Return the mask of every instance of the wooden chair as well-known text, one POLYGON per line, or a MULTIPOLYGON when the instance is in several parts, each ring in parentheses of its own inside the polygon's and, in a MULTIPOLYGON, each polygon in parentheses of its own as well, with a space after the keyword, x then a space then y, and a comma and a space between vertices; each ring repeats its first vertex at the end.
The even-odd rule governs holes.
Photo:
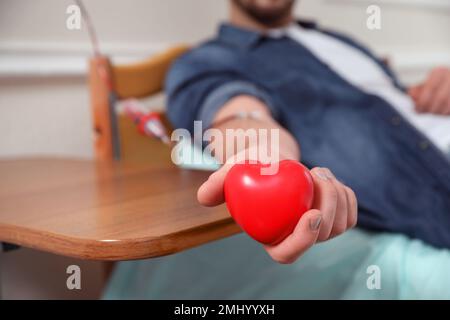
MULTIPOLYGON (((96 57, 90 60, 89 79, 95 141, 94 142, 96 157, 101 160, 107 160, 114 159, 124 161, 144 161, 148 163, 170 163, 169 153, 157 153, 154 149, 160 149, 161 143, 157 140, 142 136, 137 132, 135 124, 126 115, 116 114, 115 105, 119 99, 148 97, 160 93, 163 89, 165 76, 171 64, 175 59, 188 50, 187 46, 178 46, 143 61, 126 65, 114 65, 105 57, 96 57)), ((171 129, 162 111, 161 117, 166 127, 171 129)))

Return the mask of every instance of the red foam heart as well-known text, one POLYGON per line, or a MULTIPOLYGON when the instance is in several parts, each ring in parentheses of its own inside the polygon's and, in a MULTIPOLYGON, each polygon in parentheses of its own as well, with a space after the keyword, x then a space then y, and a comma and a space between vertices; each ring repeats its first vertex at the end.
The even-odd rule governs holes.
POLYGON ((229 211, 240 227, 256 240, 264 244, 277 244, 292 233, 300 218, 312 206, 314 186, 312 178, 307 168, 298 162, 291 160, 284 160, 278 163, 278 170, 274 175, 261 174, 261 168, 269 166, 265 164, 244 162, 246 163, 235 164, 230 170, 225 178, 224 187, 225 200, 229 211))

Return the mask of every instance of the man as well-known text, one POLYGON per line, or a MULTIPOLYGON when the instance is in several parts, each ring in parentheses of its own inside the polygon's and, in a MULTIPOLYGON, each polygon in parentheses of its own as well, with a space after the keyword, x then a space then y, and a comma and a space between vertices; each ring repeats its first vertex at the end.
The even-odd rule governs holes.
MULTIPOLYGON (((445 68, 435 69, 425 82, 405 92, 392 72, 363 46, 340 34, 319 30, 315 25, 295 22, 292 13, 294 0, 231 0, 231 23, 222 25, 216 38, 191 51, 176 62, 169 74, 166 87, 169 99, 168 114, 175 127, 193 129, 194 120, 202 120, 204 127, 213 127, 224 132, 228 129, 280 129, 279 153, 273 158, 300 160, 312 169, 316 195, 313 208, 302 217, 293 233, 277 246, 264 246, 272 258, 281 263, 291 263, 315 243, 335 237, 356 224, 356 194, 358 199, 359 225, 371 229, 398 232, 423 240, 435 246, 450 248, 450 164, 444 153, 450 145, 450 106, 450 70, 445 68), (418 113, 434 113, 436 117, 422 116, 418 113)), ((223 181, 231 165, 227 164, 210 176, 197 192, 200 204, 211 206, 223 203, 223 181)), ((218 159, 230 163, 228 146, 214 141, 218 159)), ((258 144, 236 150, 236 155, 247 157, 253 148, 267 148, 258 144)))

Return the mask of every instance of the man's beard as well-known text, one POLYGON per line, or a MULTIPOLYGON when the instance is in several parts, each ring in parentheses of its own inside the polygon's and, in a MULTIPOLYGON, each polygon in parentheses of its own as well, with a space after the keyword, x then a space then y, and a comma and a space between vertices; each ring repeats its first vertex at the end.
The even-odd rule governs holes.
POLYGON ((265 10, 249 4, 244 0, 232 0, 239 8, 256 21, 261 24, 269 27, 273 27, 280 23, 285 18, 290 15, 295 0, 291 0, 287 1, 285 5, 275 10, 265 10))

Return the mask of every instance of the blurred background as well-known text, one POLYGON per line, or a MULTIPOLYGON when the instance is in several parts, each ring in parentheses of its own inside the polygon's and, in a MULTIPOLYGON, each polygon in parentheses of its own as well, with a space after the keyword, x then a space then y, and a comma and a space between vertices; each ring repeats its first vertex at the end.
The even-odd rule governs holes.
MULTIPOLYGON (((70 30, 66 28, 67 7, 74 3, 69 0, 0 0, 0 158, 37 155, 67 156, 93 158, 91 115, 86 79, 87 61, 92 52, 85 24, 78 30, 70 30)), ((429 69, 439 65, 450 65, 450 0, 299 0, 295 9, 298 17, 319 22, 321 26, 342 31, 369 45, 376 53, 386 58, 405 84, 412 84, 422 80, 429 69), (366 27, 367 7, 372 4, 380 5, 381 11, 381 30, 370 30, 366 27)), ((215 33, 218 23, 227 18, 228 0, 84 0, 96 28, 102 53, 112 56, 114 61, 131 61, 150 56, 176 44, 195 44, 215 33)), ((83 262, 34 251, 21 249, 3 256, 3 269, 4 298, 94 298, 99 296, 103 283, 101 264, 93 262, 83 262), (69 292, 65 286, 65 267, 74 263, 80 265, 83 271, 83 282, 90 285, 79 292, 69 292)))

